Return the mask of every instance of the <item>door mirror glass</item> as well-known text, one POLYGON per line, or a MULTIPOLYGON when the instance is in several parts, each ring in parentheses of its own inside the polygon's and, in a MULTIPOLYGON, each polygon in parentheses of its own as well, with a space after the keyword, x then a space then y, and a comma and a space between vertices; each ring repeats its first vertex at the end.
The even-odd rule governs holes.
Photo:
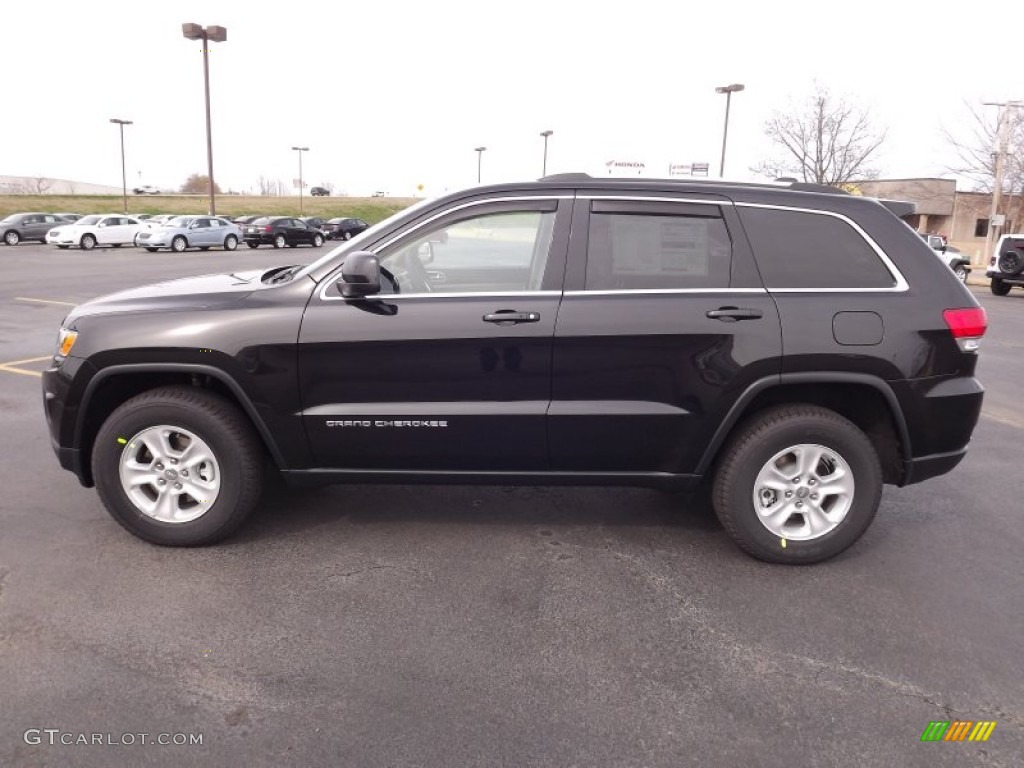
POLYGON ((342 278, 337 284, 342 295, 347 298, 356 298, 380 292, 380 268, 378 260, 375 254, 365 251, 356 251, 346 257, 342 269, 342 278))
POLYGON ((420 244, 417 250, 417 255, 420 261, 424 264, 429 264, 434 261, 433 244, 431 241, 427 241, 420 244))

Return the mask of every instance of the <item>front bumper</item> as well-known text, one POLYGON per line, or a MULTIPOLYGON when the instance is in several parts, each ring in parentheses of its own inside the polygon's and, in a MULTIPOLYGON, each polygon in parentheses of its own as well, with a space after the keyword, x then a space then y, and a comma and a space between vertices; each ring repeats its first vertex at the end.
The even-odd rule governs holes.
POLYGON ((56 362, 42 373, 42 386, 44 411, 52 447, 61 467, 74 473, 84 487, 93 487, 91 473, 81 452, 75 444, 78 418, 78 407, 69 396, 77 373, 87 363, 79 358, 69 357, 58 363, 56 362))

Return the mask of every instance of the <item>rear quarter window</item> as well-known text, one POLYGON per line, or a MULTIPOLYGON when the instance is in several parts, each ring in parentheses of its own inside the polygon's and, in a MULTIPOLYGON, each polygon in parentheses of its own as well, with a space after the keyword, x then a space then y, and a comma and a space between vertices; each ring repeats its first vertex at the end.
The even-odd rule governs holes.
POLYGON ((863 236, 844 220, 827 214, 741 206, 740 216, 766 287, 778 289, 794 288, 813 289, 892 288, 896 283, 895 278, 863 236))

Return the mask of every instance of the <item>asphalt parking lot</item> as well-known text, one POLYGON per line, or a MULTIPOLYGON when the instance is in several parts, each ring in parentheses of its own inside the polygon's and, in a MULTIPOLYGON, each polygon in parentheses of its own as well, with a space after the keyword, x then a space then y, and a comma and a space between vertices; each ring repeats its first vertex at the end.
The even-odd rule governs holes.
POLYGON ((886 490, 877 520, 860 543, 831 562, 804 568, 764 566, 734 548, 704 501, 643 490, 364 486, 299 491, 275 486, 242 533, 219 547, 189 550, 160 549, 133 538, 108 518, 96 495, 59 467, 48 443, 37 374, 53 351, 58 324, 72 304, 103 293, 172 277, 316 258, 322 249, 150 254, 134 249, 59 252, 44 246, 0 247, 0 537, 0 765, 493 766, 910 766, 1019 766, 1024 750, 1024 522, 1017 484, 1024 433, 1024 291, 999 299, 975 287, 990 316, 979 373, 989 393, 970 454, 956 472, 916 487, 886 490), (930 720, 996 720, 986 743, 921 743, 930 720), (56 745, 25 743, 27 729, 134 738, 135 744, 56 745), (202 745, 142 745, 141 734, 201 734, 202 745))

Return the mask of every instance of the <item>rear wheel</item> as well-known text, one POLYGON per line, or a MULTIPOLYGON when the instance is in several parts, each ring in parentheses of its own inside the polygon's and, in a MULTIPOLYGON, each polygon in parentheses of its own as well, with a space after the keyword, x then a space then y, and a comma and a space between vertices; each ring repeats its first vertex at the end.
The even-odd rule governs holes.
POLYGON ((90 250, 94 248, 97 244, 95 236, 90 234, 86 234, 81 237, 79 245, 84 250, 90 250))
POLYGON ((274 237, 273 242, 273 247, 279 249, 284 247, 287 243, 285 236, 283 234, 279 234, 274 237))
POLYGON ((238 238, 233 235, 228 235, 225 239, 223 245, 224 249, 228 251, 232 251, 236 249, 238 245, 238 238))
POLYGON ((993 294, 997 296, 1006 296, 1010 291, 1011 285, 998 278, 992 278, 990 285, 990 289, 993 294))
POLYGON ((314 236, 313 242, 313 246, 318 248, 322 246, 324 241, 322 235, 318 234, 314 236))
POLYGON ((259 243, 251 241, 246 241, 247 246, 252 249, 255 249, 259 247, 259 243))
POLYGON ((798 564, 822 561, 847 549, 863 534, 875 516, 881 495, 883 473, 872 443, 856 425, 833 411, 812 405, 786 405, 765 410, 747 421, 729 441, 714 477, 713 507, 724 527, 740 548, 757 558, 768 562, 798 564))
POLYGON ((349 240, 352 238, 352 234, 350 232, 346 231, 343 235, 343 239, 345 240, 349 240))
POLYGON ((262 489, 263 459, 261 444, 250 423, 232 403, 209 391, 187 387, 163 387, 140 394, 118 407, 101 427, 94 444, 92 466, 98 492, 106 508, 118 523, 135 535, 158 545, 191 546, 213 543, 235 531, 256 504, 262 489))
POLYGON ((185 251, 188 246, 187 239, 183 236, 179 235, 172 238, 171 249, 175 252, 181 253, 185 251))

